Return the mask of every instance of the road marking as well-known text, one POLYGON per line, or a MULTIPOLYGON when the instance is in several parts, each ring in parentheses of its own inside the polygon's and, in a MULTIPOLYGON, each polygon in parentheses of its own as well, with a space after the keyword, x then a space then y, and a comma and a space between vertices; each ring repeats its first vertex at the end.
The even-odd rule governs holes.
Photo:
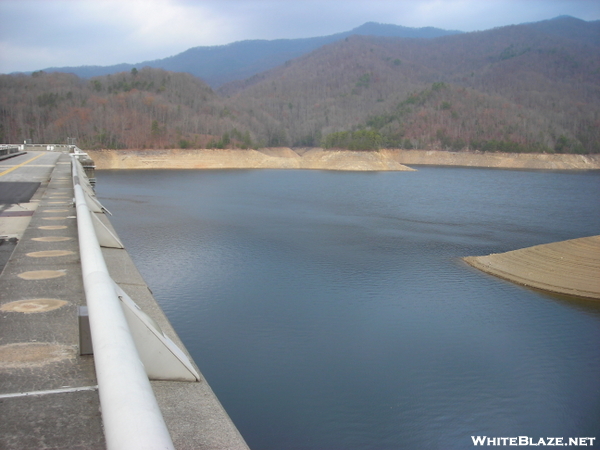
POLYGON ((43 153, 40 154, 24 162, 5 171, 0 173, 0 176, 2 176, 11 172, 16 169, 21 167, 42 156, 45 154, 43 153))
POLYGON ((98 389, 98 386, 88 386, 84 387, 67 388, 50 390, 36 391, 4 394, 0 394, 0 399, 20 397, 31 396, 45 395, 50 394, 64 393, 68 393, 84 391, 94 391, 98 389))
POLYGON ((31 257, 39 258, 50 257, 54 257, 65 256, 69 255, 74 254, 74 252, 66 250, 47 250, 45 251, 39 251, 26 253, 26 256, 31 257))

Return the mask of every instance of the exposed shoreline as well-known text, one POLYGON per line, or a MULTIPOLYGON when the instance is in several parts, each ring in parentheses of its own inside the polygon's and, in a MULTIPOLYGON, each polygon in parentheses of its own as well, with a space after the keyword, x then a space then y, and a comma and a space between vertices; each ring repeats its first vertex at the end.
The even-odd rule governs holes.
POLYGON ((461 152, 386 149, 377 151, 326 150, 318 148, 295 150, 286 147, 255 150, 223 149, 206 149, 190 150, 176 149, 154 150, 91 150, 87 152, 95 162, 97 169, 299 169, 355 171, 413 171, 408 165, 435 165, 539 170, 600 170, 600 155, 531 154, 461 152))
POLYGON ((386 150, 394 153, 396 157, 402 164, 415 165, 433 165, 479 167, 518 169, 553 170, 600 170, 600 155, 547 154, 529 153, 474 152, 459 152, 419 150, 386 150))
POLYGON ((480 270, 518 284, 557 293, 600 300, 600 279, 598 275, 600 268, 600 236, 587 237, 535 246, 498 254, 463 258, 467 263, 480 270))

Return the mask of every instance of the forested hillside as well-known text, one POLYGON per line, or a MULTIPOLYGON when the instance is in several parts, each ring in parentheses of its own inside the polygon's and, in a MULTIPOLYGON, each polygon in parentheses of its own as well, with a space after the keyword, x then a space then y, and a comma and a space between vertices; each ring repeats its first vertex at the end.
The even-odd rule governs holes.
POLYGON ((220 136, 226 131, 235 129, 236 124, 229 119, 226 105, 203 81, 188 74, 167 72, 159 69, 146 69, 84 80, 70 74, 36 72, 31 76, 0 76, 0 138, 2 142, 16 143, 28 138, 38 143, 65 142, 66 137, 76 137, 80 146, 84 148, 155 148, 197 146, 206 146, 212 139, 212 134, 220 136))
POLYGON ((0 75, 0 141, 15 143, 31 137, 35 142, 64 142, 67 136, 76 137, 82 148, 250 147, 279 146, 346 148, 358 150, 389 148, 578 153, 600 153, 600 23, 562 17, 548 21, 428 39, 411 39, 391 37, 350 36, 241 82, 226 84, 216 92, 199 79, 187 74, 147 68, 84 80, 73 75, 37 72, 31 75, 0 75))
POLYGON ((225 86, 219 91, 228 95, 233 103, 257 111, 265 111, 280 124, 277 137, 281 144, 314 145, 324 140, 329 145, 368 147, 379 146, 460 149, 464 147, 526 151, 599 152, 600 138, 600 25, 571 18, 561 18, 541 24, 513 26, 428 40, 413 40, 354 36, 327 46, 283 66, 240 83, 225 86))

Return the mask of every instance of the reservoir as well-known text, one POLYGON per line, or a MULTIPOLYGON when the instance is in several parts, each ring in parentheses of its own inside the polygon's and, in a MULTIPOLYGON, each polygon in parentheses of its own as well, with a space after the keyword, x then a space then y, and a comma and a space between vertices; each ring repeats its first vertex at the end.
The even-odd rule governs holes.
POLYGON ((465 256, 499 253, 539 244, 600 234, 600 172, 554 172, 420 166, 416 172, 350 172, 279 170, 98 170, 96 188, 100 201, 114 214, 110 219, 147 283, 229 415, 253 450, 465 449, 473 447, 472 436, 509 437, 600 437, 600 302, 545 293, 515 285, 473 269, 460 259, 465 256))

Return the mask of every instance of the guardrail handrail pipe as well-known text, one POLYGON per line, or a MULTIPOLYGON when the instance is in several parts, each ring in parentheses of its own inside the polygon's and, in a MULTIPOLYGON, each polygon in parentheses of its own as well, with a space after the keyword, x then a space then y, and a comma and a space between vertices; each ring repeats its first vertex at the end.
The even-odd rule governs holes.
POLYGON ((78 161, 72 156, 73 172, 82 273, 88 309, 95 364, 106 441, 108 450, 174 449, 173 444, 132 337, 112 280, 108 272, 94 229, 91 216, 80 181, 81 174, 78 161))

